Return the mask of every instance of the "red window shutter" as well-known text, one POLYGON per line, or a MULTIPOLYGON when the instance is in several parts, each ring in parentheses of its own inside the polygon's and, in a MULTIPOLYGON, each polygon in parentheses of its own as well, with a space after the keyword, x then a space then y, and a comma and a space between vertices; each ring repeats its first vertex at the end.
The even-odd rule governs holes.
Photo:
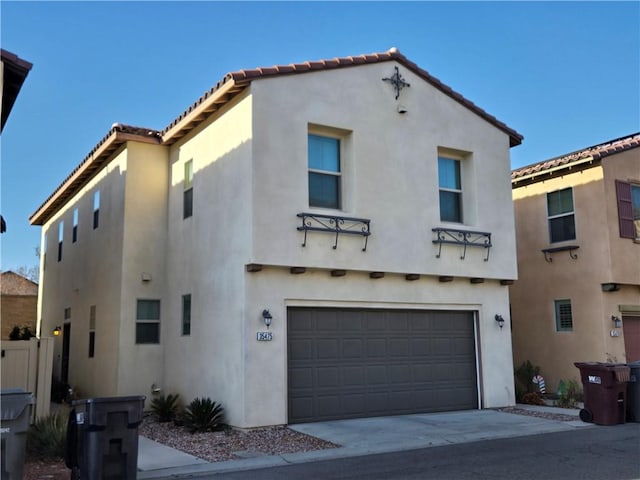
POLYGON ((619 180, 615 180, 619 221, 620 235, 623 238, 635 238, 636 232, 633 217, 633 209, 631 191, 631 184, 619 180))

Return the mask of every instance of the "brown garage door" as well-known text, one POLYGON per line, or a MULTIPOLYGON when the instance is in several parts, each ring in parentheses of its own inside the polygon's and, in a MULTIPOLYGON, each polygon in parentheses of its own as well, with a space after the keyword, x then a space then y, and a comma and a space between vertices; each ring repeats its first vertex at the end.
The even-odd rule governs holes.
POLYGON ((474 409, 478 407, 473 312, 308 308, 288 308, 288 423, 296 423, 375 416, 474 409))

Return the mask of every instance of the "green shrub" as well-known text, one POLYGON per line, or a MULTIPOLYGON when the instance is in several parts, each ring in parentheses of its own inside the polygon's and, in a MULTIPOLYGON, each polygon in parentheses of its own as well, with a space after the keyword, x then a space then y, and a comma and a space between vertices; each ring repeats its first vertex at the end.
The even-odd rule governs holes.
POLYGON ((58 412, 44 417, 38 418, 34 424, 30 427, 27 433, 27 451, 30 457, 36 459, 42 459, 63 458, 65 449, 67 422, 68 417, 64 413, 58 412))
POLYGON ((201 398, 196 398, 186 407, 183 413, 182 418, 185 427, 193 433, 198 432, 213 431, 222 427, 223 409, 221 405, 214 402, 209 398, 201 398))
POLYGON ((166 396, 162 395, 153 399, 150 406, 153 413, 161 423, 170 422, 175 420, 177 416, 179 406, 178 403, 179 394, 169 394, 166 396))
POLYGON ((516 398, 518 402, 523 402, 524 394, 538 392, 538 387, 533 382, 533 378, 540 373, 540 367, 532 365, 530 361, 528 360, 515 369, 515 386, 516 398))
POLYGON ((561 381, 558 390, 558 398, 556 402, 556 405, 563 408, 577 408, 577 403, 581 400, 583 395, 580 384, 574 380, 570 380, 567 382, 561 381))

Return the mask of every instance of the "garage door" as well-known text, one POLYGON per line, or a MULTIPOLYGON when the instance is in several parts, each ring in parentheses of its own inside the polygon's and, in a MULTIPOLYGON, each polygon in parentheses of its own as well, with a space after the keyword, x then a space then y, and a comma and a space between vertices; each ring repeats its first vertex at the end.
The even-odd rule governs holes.
POLYGON ((478 405, 473 312, 438 311, 289 308, 288 314, 288 423, 296 423, 375 416, 475 409, 478 405))

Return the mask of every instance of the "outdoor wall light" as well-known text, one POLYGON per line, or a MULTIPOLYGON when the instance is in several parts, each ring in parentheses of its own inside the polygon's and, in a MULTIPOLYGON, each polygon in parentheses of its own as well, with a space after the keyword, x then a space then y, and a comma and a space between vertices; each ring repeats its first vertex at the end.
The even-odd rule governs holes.
POLYGON ((620 328, 622 324, 620 318, 612 314, 611 319, 614 324, 615 329, 616 328, 620 328))
POLYGON ((54 336, 58 336, 60 335, 62 330, 61 326, 56 326, 53 330, 52 332, 54 336))
POLYGON ((272 320, 272 316, 268 310, 266 309, 264 309, 262 313, 262 316, 265 324, 267 328, 268 329, 271 324, 272 320))
POLYGON ((503 317, 499 314, 496 314, 494 318, 495 318, 496 321, 501 329, 503 328, 505 322, 503 317))

